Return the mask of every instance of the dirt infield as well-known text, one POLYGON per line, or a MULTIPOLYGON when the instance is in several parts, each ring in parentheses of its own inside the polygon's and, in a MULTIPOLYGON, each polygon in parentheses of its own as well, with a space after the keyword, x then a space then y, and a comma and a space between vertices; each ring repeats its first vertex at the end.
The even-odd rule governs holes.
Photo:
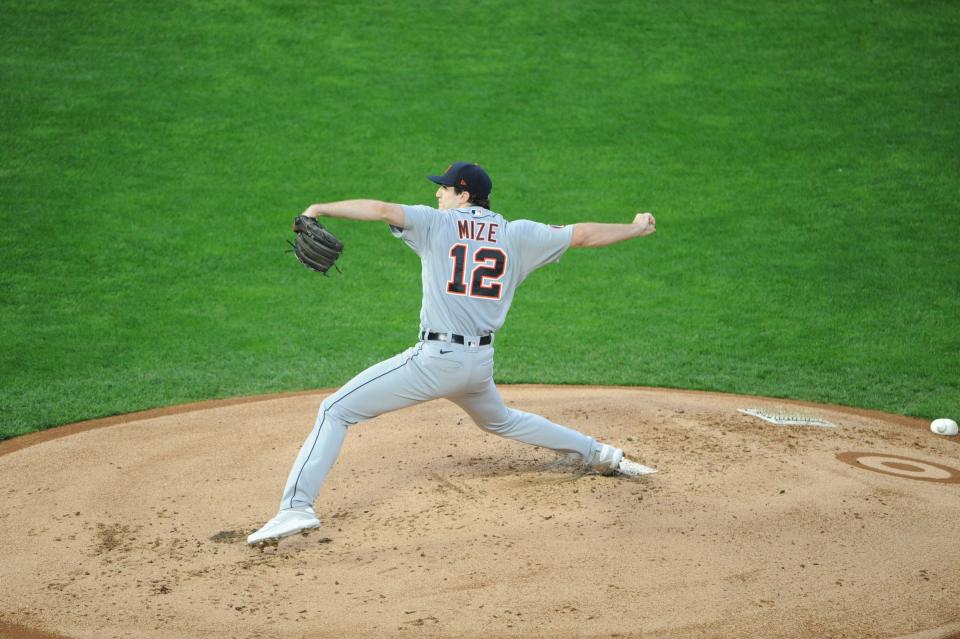
POLYGON ((581 474, 546 451, 484 434, 452 403, 436 401, 354 426, 316 506, 323 528, 264 551, 248 548, 243 538, 275 513, 285 476, 326 392, 199 404, 81 424, 0 443, 0 534, 6 545, 0 573, 0 637, 68 638, 515 637, 887 637, 933 639, 960 638, 960 438, 935 436, 921 420, 842 408, 727 395, 634 388, 503 386, 505 401, 624 447, 630 456, 661 471, 635 480, 581 474), (832 425, 774 425, 737 409, 826 420, 832 425))

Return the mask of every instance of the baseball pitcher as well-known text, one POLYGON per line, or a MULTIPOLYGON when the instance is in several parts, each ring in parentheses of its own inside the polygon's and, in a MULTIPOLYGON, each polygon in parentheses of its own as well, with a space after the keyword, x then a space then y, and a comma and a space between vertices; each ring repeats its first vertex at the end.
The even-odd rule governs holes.
POLYGON ((460 162, 450 165, 442 175, 427 178, 437 184, 437 207, 401 205, 373 200, 355 200, 310 205, 301 215, 314 219, 321 216, 388 223, 390 230, 421 258, 422 300, 418 342, 403 352, 360 373, 322 403, 313 428, 302 447, 287 478, 278 515, 246 539, 249 545, 263 545, 321 525, 312 508, 322 485, 338 455, 349 427, 388 412, 443 397, 459 405, 481 429, 510 439, 578 456, 585 466, 605 474, 641 475, 656 471, 624 458, 622 450, 535 414, 506 407, 493 380, 495 334, 504 321, 518 286, 539 267, 558 261, 569 247, 600 247, 655 233, 655 218, 649 213, 637 214, 631 224, 585 223, 557 227, 526 220, 511 221, 490 210, 491 178, 475 163, 460 162))

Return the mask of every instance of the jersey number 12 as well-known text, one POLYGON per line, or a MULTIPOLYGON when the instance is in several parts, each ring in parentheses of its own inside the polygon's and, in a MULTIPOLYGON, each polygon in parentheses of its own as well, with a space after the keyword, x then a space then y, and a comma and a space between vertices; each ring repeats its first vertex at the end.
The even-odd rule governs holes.
POLYGON ((453 263, 453 273, 451 279, 447 284, 447 293, 489 299, 500 299, 503 285, 500 281, 504 275, 507 261, 507 254, 499 248, 485 247, 477 249, 473 255, 472 268, 469 279, 469 292, 466 278, 468 245, 458 243, 451 248, 450 253, 453 263))

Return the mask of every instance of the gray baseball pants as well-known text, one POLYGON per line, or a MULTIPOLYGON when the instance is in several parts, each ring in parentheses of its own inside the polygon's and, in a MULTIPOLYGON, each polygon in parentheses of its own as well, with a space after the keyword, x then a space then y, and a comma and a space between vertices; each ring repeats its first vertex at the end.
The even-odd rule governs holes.
POLYGON ((369 420, 379 415, 437 398, 446 398, 463 408, 481 429, 511 439, 563 453, 575 453, 587 460, 595 443, 594 439, 537 415, 509 408, 504 403, 493 381, 494 347, 471 345, 469 338, 466 345, 437 341, 422 341, 402 353, 368 368, 322 402, 314 427, 304 443, 289 474, 281 502, 281 509, 313 505, 324 481, 337 458, 349 426, 369 420))

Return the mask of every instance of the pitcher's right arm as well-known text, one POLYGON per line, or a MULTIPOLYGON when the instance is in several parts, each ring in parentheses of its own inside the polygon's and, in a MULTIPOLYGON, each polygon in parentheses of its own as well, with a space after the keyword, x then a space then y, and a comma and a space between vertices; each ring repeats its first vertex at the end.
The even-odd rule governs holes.
POLYGON ((588 247, 602 247, 638 237, 650 235, 656 231, 655 225, 656 221, 652 213, 647 212, 637 214, 632 223, 626 224, 585 222, 573 224, 573 234, 570 246, 575 248, 588 247))

